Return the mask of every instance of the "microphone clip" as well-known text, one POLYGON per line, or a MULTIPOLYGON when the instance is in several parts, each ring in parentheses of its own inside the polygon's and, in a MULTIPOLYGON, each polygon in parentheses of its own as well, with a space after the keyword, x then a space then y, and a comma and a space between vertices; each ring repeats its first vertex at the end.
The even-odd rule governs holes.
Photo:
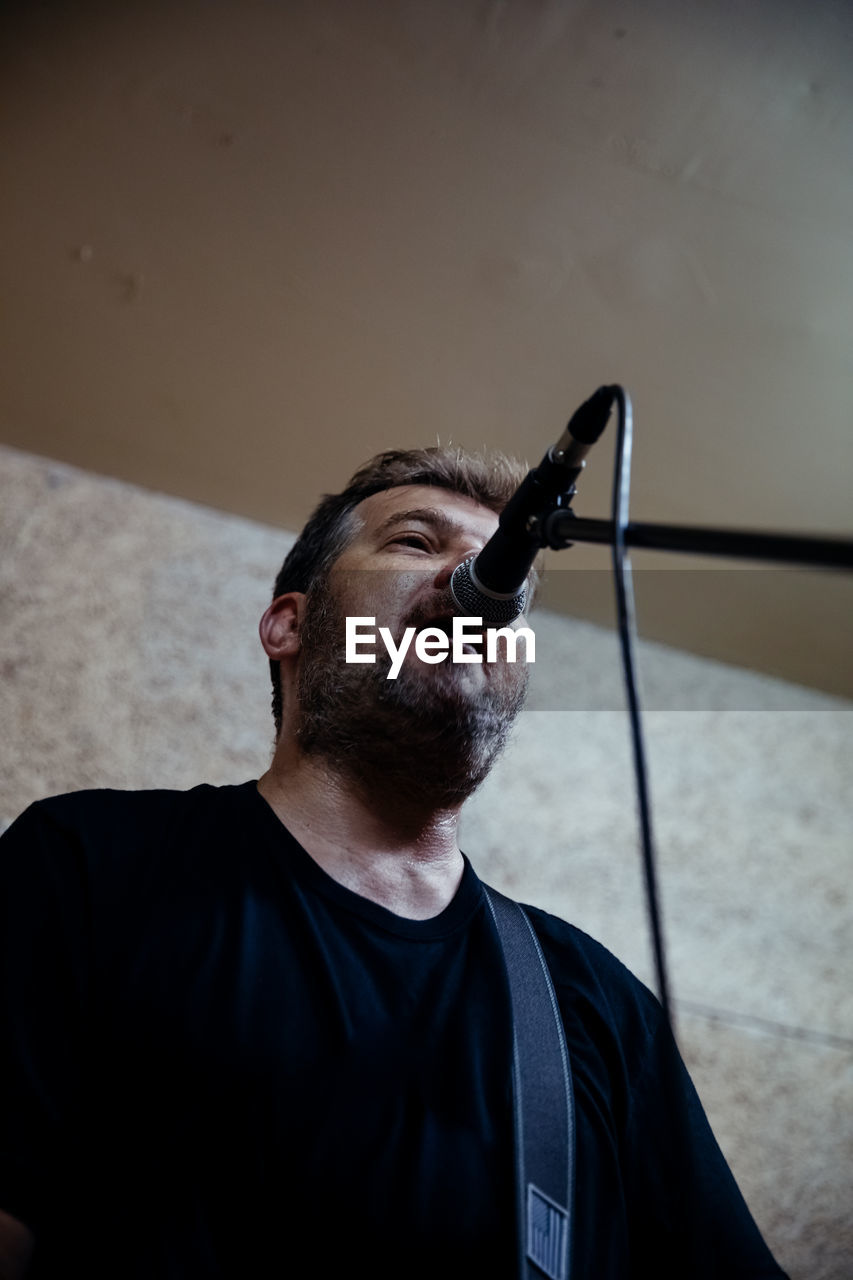
POLYGON ((549 511, 532 517, 529 523, 529 532, 536 540, 540 548, 549 548, 555 550, 563 550, 571 548, 574 544, 566 534, 566 530, 576 515, 570 504, 577 491, 574 485, 569 493, 558 497, 549 511))

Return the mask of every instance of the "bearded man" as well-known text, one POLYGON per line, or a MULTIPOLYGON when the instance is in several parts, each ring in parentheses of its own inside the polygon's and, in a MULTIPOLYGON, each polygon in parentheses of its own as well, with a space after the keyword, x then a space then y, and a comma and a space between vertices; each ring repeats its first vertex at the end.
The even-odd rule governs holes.
MULTIPOLYGON (((318 506, 283 565, 259 630, 272 670, 276 744, 271 766, 258 782, 180 792, 82 792, 34 804, 2 838, 0 1229, 0 1278, 57 1277, 76 1270, 92 1280, 208 1280, 294 1276, 508 1280, 517 1274, 510 1014, 501 950, 480 882, 456 841, 460 807, 489 771, 524 700, 527 672, 519 661, 424 663, 410 646, 395 679, 380 645, 372 662, 344 661, 345 619, 371 617, 399 644, 407 627, 449 629, 455 612, 448 587, 453 567, 485 544, 523 473, 505 459, 431 449, 381 454, 318 506)), ((686 1276, 682 1168, 664 1083, 668 1033, 655 998, 605 949, 563 921, 527 907, 552 976, 571 1058, 576 1106, 573 1280, 686 1276)), ((782 1276, 760 1238, 681 1066, 677 1086, 690 1119, 693 1222, 702 1219, 708 1277, 782 1276)))

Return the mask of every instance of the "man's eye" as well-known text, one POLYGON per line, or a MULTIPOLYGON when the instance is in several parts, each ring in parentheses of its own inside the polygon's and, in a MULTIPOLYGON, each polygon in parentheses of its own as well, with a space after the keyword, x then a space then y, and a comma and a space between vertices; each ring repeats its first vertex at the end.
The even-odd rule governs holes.
POLYGON ((407 534, 398 536, 392 540, 392 545, 402 545, 420 549, 430 550, 430 544, 425 536, 417 534, 407 534))

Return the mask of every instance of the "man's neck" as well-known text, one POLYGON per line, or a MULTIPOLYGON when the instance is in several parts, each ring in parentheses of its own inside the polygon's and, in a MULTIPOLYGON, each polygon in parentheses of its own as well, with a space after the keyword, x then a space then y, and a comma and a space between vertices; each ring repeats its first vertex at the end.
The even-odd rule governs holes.
POLYGON ((428 919, 440 913, 451 901, 461 881, 464 864, 457 842, 458 808, 436 809, 424 801, 386 795, 380 785, 370 795, 326 766, 320 758, 304 756, 281 743, 268 772, 260 779, 257 789, 283 823, 317 863, 338 883, 407 919, 428 919))

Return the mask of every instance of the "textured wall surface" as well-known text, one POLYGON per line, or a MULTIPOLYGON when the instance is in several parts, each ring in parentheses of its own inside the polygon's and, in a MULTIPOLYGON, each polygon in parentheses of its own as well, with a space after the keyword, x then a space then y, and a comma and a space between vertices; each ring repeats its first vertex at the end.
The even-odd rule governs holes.
MULTIPOLYGON (((849 703, 643 643, 641 656, 664 913, 680 1041, 718 1137, 770 1243, 795 1280, 847 1280, 853 1268, 853 970, 850 951, 850 774, 853 716, 849 703)), ((263 772, 273 748, 266 663, 255 629, 290 537, 277 531, 10 450, 0 449, 2 648, 0 823, 6 824, 34 798, 77 788, 173 786, 240 781, 263 772)), ((649 983, 653 982, 636 832, 634 787, 616 644, 607 631, 544 614, 534 615, 538 656, 529 710, 522 715, 511 747, 466 813, 463 844, 484 879, 573 921, 598 937, 649 983)))
MULTIPOLYGON (((853 7, 848 0, 360 0, 179 0, 8 2, 0 6, 0 135, 5 197, 0 203, 0 310, 0 440, 9 444, 265 522, 298 528, 334 457, 344 474, 389 443, 409 448, 435 436, 540 458, 575 409, 600 383, 623 382, 635 402, 632 517, 636 520, 850 534, 850 334, 853 329, 853 7)), ((649 637, 844 696, 853 697, 853 578, 826 591, 822 575, 796 575, 749 601, 764 625, 740 628, 741 597, 725 590, 710 609, 680 607, 647 591, 644 605, 649 637)), ((581 484, 579 514, 602 515, 608 508, 611 427, 581 484)), ((554 608, 603 623, 600 600, 573 592, 554 608)), ((597 548, 576 547, 574 557, 595 566, 597 548)))

